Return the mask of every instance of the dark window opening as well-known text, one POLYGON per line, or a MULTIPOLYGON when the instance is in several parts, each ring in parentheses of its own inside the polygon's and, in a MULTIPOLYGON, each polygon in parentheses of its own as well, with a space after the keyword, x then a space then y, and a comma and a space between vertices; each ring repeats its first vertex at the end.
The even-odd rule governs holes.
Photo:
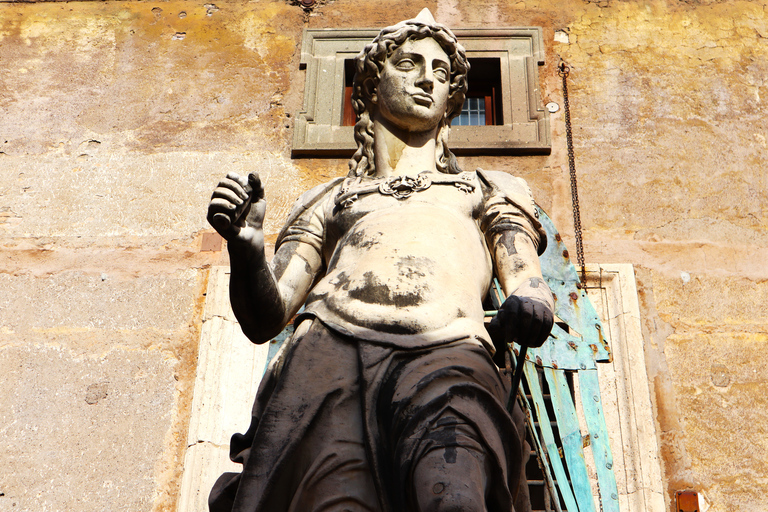
MULTIPOLYGON (((453 125, 460 126, 503 125, 501 93, 501 63, 499 58, 469 58, 471 68, 468 76, 469 86, 461 114, 453 120, 453 125)), ((354 126, 356 118, 351 101, 353 80, 355 71, 353 59, 344 59, 344 106, 342 112, 342 126, 354 126)))
POLYGON ((503 125, 501 94, 501 70, 500 59, 496 58, 469 58, 471 68, 468 77, 469 87, 461 114, 451 124, 458 126, 485 126, 503 125))
POLYGON ((354 126, 356 121, 356 116, 353 109, 351 100, 353 88, 353 80, 355 72, 354 59, 345 59, 344 64, 344 104, 342 114, 342 126, 354 126))

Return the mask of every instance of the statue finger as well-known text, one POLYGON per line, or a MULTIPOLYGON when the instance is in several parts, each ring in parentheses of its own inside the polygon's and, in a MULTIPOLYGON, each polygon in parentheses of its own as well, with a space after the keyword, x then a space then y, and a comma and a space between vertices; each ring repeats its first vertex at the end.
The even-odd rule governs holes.
POLYGON ((265 195, 264 192, 264 188, 259 175, 258 172, 251 172, 248 176, 248 184, 252 191, 252 198, 254 202, 263 199, 265 195))
POLYGON ((488 331, 489 335, 494 343, 495 345, 499 339, 503 338, 503 333, 501 323, 499 319, 501 312, 500 310, 496 316, 492 318, 490 322, 485 323, 486 330, 488 331))
POLYGON ((536 323, 551 329, 553 322, 553 314, 549 307, 545 304, 539 301, 535 300, 530 300, 532 305, 534 313, 534 320, 536 323))
POLYGON ((266 203, 262 198, 262 200, 251 202, 249 210, 246 217, 249 224, 260 227, 262 226, 265 215, 266 209, 266 203))
POLYGON ((531 319, 531 324, 529 334, 529 346, 535 347, 539 347, 543 342, 546 339, 543 335, 543 318, 537 308, 534 308, 533 315, 531 319))
POLYGON ((496 315, 492 318, 490 323, 495 325, 499 328, 506 323, 508 315, 506 310, 503 305, 497 310, 496 315))
POLYGON ((537 335, 535 339, 536 344, 533 346, 538 347, 544 344, 548 338, 551 331, 551 326, 548 328, 544 322, 539 327, 537 335))
POLYGON ((547 310, 547 314, 545 316, 544 322, 542 325, 542 331, 541 344, 547 341, 551 333, 554 323, 554 316, 551 311, 547 310))
POLYGON ((212 195, 212 200, 222 200, 227 201, 231 203, 236 206, 242 205, 247 198, 243 197, 235 191, 229 188, 221 187, 217 187, 214 191, 212 195))
POLYGON ((527 333, 533 328, 535 315, 535 310, 533 302, 529 300, 521 300, 519 313, 517 317, 518 322, 518 327, 522 332, 527 333))
POLYGON ((243 185, 239 181, 226 178, 220 182, 217 187, 216 190, 222 189, 226 190, 230 190, 236 194, 243 200, 247 200, 248 196, 248 193, 243 185))
MULTIPOLYGON (((507 298, 502 305, 499 312, 504 312, 505 317, 513 319, 517 316, 519 309, 520 302, 520 298, 516 296, 512 295, 507 298)), ((506 318, 503 319, 506 321, 506 318)))
POLYGON ((534 301, 530 301, 531 317, 531 323, 532 329, 538 331, 541 326, 543 326, 544 320, 544 312, 541 304, 534 301))
POLYGON ((226 178, 233 181, 237 183, 242 187, 244 188, 248 185, 248 181, 247 177, 239 175, 239 174, 234 172, 231 172, 227 173, 226 178))
POLYGON ((223 213, 228 214, 233 213, 237 209, 237 205, 231 201, 227 199, 219 197, 213 197, 209 204, 209 212, 216 213, 223 213))
POLYGON ((223 213, 215 213, 208 217, 209 223, 221 234, 228 231, 231 227, 232 224, 229 216, 223 213))
POLYGON ((532 334, 531 339, 536 347, 541 346, 548 338, 554 322, 554 318, 552 313, 546 305, 538 302, 539 301, 533 301, 534 315, 532 323, 532 334))
POLYGON ((544 316, 543 327, 546 332, 547 336, 548 336, 552 329, 554 324, 554 315, 552 311, 546 306, 541 306, 545 308, 544 310, 544 316))
POLYGON ((230 201, 219 198, 214 198, 209 205, 207 218, 208 222, 215 228, 218 233, 228 240, 235 236, 240 232, 240 228, 235 225, 235 217, 237 213, 237 209, 230 201))

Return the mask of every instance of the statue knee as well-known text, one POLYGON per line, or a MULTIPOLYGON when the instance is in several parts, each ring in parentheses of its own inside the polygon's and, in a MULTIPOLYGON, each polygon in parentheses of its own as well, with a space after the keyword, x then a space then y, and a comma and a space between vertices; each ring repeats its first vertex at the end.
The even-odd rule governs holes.
POLYGON ((487 468, 483 456, 475 451, 460 447, 434 449, 423 457, 417 464, 414 472, 413 491, 418 512, 486 512, 486 501, 485 497, 488 479, 487 468))
POLYGON ((460 482, 453 482, 445 484, 439 483, 434 484, 433 488, 424 492, 417 497, 418 507, 418 512, 486 512, 485 500, 483 494, 477 492, 477 489, 470 485, 464 485, 460 482))

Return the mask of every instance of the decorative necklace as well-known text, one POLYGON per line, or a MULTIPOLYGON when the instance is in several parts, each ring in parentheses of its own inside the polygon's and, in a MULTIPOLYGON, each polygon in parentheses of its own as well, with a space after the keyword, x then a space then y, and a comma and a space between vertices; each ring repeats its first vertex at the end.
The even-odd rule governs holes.
POLYGON ((421 173, 415 178, 405 175, 392 177, 383 182, 378 185, 378 191, 384 195, 391 195, 398 199, 404 199, 416 192, 425 190, 431 186, 432 182, 426 174, 421 173))
POLYGON ((375 192, 385 195, 390 195, 399 200, 406 199, 414 193, 428 189, 432 184, 441 185, 453 185, 463 192, 470 193, 476 189, 475 173, 465 172, 454 175, 424 171, 415 176, 402 175, 375 179, 363 183, 357 178, 348 178, 344 181, 335 201, 336 205, 348 209, 360 196, 375 192))

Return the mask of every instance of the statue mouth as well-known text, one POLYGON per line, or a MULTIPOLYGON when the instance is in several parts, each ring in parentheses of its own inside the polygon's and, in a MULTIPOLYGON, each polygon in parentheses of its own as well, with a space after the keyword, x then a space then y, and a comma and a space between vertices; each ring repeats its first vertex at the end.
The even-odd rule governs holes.
POLYGON ((433 98, 429 94, 423 93, 413 93, 412 96, 415 102, 420 105, 429 107, 434 103, 433 98))

